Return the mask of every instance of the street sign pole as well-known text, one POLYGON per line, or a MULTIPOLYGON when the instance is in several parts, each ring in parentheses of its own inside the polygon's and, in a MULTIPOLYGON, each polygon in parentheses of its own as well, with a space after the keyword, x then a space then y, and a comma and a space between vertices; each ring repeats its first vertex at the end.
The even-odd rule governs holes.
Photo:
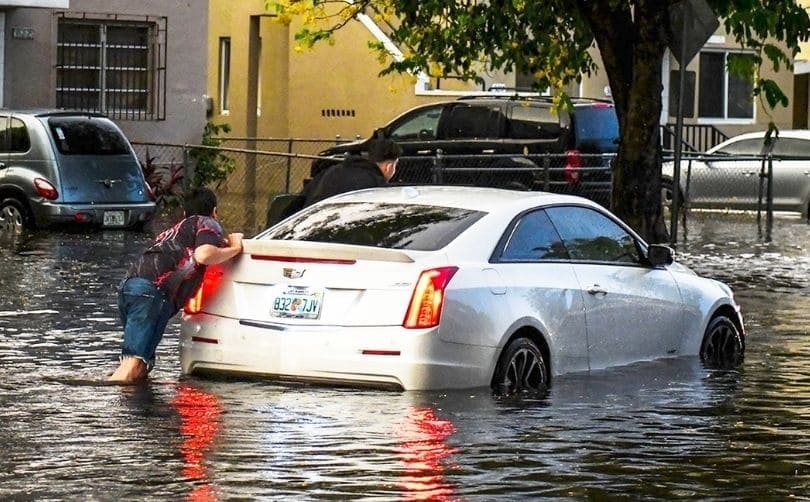
MULTIPOLYGON (((677 111, 676 121, 675 140, 672 192, 670 232, 670 241, 673 246, 677 246, 678 222, 678 217, 680 206, 679 196, 680 188, 680 167, 682 147, 683 111, 684 102, 686 71, 685 72, 686 60, 686 44, 681 44, 679 58, 679 71, 677 111)), ((681 16, 681 35, 685 37, 686 16, 681 16)))
POLYGON ((683 115, 686 74, 686 68, 689 62, 695 57, 702 47, 719 26, 719 21, 706 0, 682 0, 671 5, 669 9, 669 28, 670 38, 669 47, 679 64, 678 95, 675 138, 672 197, 670 229, 670 242, 674 247, 677 243, 678 214, 680 210, 680 165, 682 153, 683 115))

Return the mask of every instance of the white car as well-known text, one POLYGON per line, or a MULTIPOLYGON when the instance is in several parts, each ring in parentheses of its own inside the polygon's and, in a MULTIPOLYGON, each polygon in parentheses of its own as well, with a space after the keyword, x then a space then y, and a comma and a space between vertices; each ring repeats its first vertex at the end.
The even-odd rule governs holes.
POLYGON ((222 373, 336 385, 366 386, 403 390, 490 387, 499 394, 546 389, 554 376, 673 356, 698 356, 711 365, 737 365, 744 354, 744 328, 739 308, 726 284, 703 278, 673 261, 670 247, 648 244, 604 208, 584 198, 549 193, 466 187, 424 186, 368 189, 332 197, 291 216, 244 243, 244 254, 224 266, 209 267, 198 295, 187 305, 182 318, 180 359, 184 374, 222 373))
MULTIPOLYGON (((804 219, 810 219, 810 130, 781 130, 770 146, 764 147, 765 132, 747 133, 733 137, 710 149, 704 154, 690 160, 686 158, 681 161, 680 182, 681 192, 691 208, 757 210, 760 191, 760 174, 763 168, 763 157, 769 150, 773 158, 773 210, 800 213, 804 219)), ((671 195, 674 166, 671 161, 662 165, 665 202, 671 195)), ((765 192, 767 185, 763 184, 762 209, 765 209, 765 192)))

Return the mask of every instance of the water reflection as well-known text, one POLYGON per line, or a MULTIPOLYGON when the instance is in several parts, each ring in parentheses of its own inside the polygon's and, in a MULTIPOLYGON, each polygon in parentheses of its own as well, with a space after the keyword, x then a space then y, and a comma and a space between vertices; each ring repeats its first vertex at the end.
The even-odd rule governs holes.
POLYGON ((180 451, 185 463, 181 474, 188 480, 195 482, 195 487, 186 500, 197 502, 217 499, 216 492, 211 483, 205 462, 205 457, 215 440, 220 428, 220 416, 222 412, 218 398, 214 395, 186 384, 180 384, 177 389, 177 393, 172 401, 172 405, 180 415, 180 431, 183 441, 180 446, 180 451))
POLYGON ((452 500, 456 488, 444 478, 444 462, 458 450, 449 446, 445 440, 455 432, 455 427, 451 421, 437 417, 435 411, 429 407, 415 407, 408 410, 404 423, 396 424, 394 432, 400 439, 401 443, 397 452, 406 468, 399 485, 402 489, 402 496, 407 500, 452 500))

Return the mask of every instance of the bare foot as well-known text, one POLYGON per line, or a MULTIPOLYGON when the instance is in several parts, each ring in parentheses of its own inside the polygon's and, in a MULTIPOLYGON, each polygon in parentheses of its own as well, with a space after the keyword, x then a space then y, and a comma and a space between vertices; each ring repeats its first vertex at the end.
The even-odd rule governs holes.
POLYGON ((148 374, 148 369, 146 364, 141 359, 134 357, 124 357, 116 370, 108 377, 107 381, 112 383, 129 384, 145 380, 148 374))

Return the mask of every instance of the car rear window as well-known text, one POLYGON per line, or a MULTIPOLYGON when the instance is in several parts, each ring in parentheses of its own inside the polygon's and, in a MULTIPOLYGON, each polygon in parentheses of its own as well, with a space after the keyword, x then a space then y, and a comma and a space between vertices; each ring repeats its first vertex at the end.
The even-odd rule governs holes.
POLYGON ((279 226, 259 235, 258 239, 296 240, 337 243, 395 249, 422 251, 431 251, 443 248, 484 215, 481 211, 435 206, 389 203, 354 202, 325 204, 312 211, 303 211, 279 226))
POLYGON ((581 106, 575 107, 573 120, 576 133, 575 148, 585 152, 608 153, 615 153, 618 149, 618 123, 614 107, 608 104, 595 104, 597 105, 581 106))
POLYGON ((104 119, 85 117, 52 117, 47 120, 53 138, 60 153, 64 155, 118 155, 130 153, 126 140, 121 134, 111 123, 104 119))

